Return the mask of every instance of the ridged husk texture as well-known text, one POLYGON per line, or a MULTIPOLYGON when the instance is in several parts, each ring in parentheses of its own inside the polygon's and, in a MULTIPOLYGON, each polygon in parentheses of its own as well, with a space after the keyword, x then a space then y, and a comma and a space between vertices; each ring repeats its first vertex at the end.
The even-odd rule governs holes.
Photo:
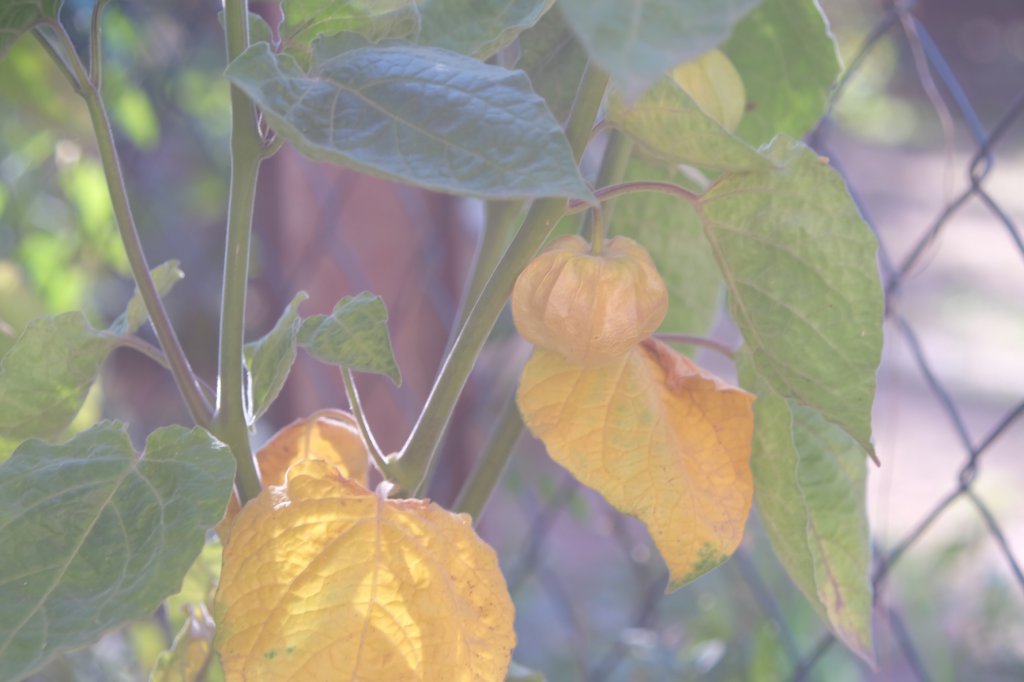
POLYGON ((617 361, 634 346, 655 332, 664 319, 668 304, 668 292, 646 250, 632 239, 619 236, 606 241, 600 255, 592 255, 590 246, 581 236, 568 236, 557 239, 525 268, 517 280, 512 297, 512 311, 516 327, 525 339, 538 346, 558 352, 574 363, 587 366, 601 366, 617 361))

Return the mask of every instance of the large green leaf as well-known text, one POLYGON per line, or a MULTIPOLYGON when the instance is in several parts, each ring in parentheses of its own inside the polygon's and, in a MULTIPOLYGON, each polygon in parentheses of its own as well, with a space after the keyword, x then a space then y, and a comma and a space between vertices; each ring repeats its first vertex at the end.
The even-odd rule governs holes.
POLYGON ((593 197, 580 175, 564 134, 523 73, 485 64, 474 59, 440 49, 415 46, 368 47, 349 50, 332 57, 321 56, 306 75, 290 55, 275 55, 264 42, 250 47, 229 66, 227 76, 255 100, 275 130, 308 156, 435 190, 494 198, 557 196, 589 200, 593 197))
POLYGON ((870 418, 882 342, 883 297, 875 258, 877 243, 846 190, 841 178, 807 147, 781 136, 765 152, 778 167, 723 176, 705 194, 701 202, 705 231, 729 291, 730 310, 749 347, 755 370, 780 396, 817 410, 829 421, 849 432, 866 451, 872 452, 870 418))
POLYGON ((771 164, 751 146, 729 133, 716 121, 705 113, 695 101, 671 78, 665 77, 660 80, 633 104, 627 104, 623 97, 612 93, 608 113, 610 122, 632 138, 649 154, 668 163, 692 165, 716 171, 733 171, 766 168, 771 164))
POLYGON ((568 116, 587 61, 587 54, 556 8, 544 15, 536 25, 522 34, 520 38, 521 55, 516 67, 525 71, 531 80, 534 89, 545 101, 557 120, 565 122, 568 116))
POLYGON ((829 92, 841 70, 836 46, 825 19, 816 0, 764 0, 763 4, 738 23, 730 39, 722 47, 740 72, 748 96, 748 109, 737 130, 738 135, 755 145, 762 145, 781 132, 797 139, 807 134, 824 114, 829 92))
POLYGON ((312 356, 324 362, 356 370, 387 375, 397 386, 401 381, 399 370, 394 358, 388 332, 386 307, 380 297, 368 292, 363 292, 354 297, 343 297, 329 316, 312 316, 304 321, 299 332, 299 343, 312 356))
POLYGON ((386 38, 402 38, 415 36, 420 27, 420 19, 415 0, 311 0, 283 0, 282 9, 284 17, 279 32, 285 47, 299 51, 308 51, 310 44, 320 35, 333 35, 341 33, 357 33, 374 42, 386 38))
POLYGON ((57 436, 65 430, 79 410, 95 378, 100 364, 115 344, 117 338, 94 330, 78 311, 34 320, 0 361, 0 437, 17 441, 32 437, 49 439, 57 436))
POLYGON ((553 4, 555 0, 418 0, 422 24, 418 42, 455 51, 482 59, 487 59, 514 41, 520 32, 534 25, 553 4))
POLYGON ((301 323, 298 313, 298 306, 309 298, 306 292, 298 292, 271 331, 258 340, 246 345, 245 350, 246 363, 250 370, 252 389, 251 420, 255 421, 264 413, 280 392, 295 360, 297 352, 297 338, 301 323))
MULTIPOLYGON (((631 237, 646 247, 669 291, 669 308, 660 331, 701 335, 710 329, 721 302, 722 279, 714 260, 710 245, 703 235, 701 219, 693 207, 678 198, 662 194, 636 193, 614 200, 614 216, 610 226, 613 233, 631 237)), ((629 161, 623 181, 659 181, 681 184, 681 173, 646 161, 634 155, 629 161)))
POLYGON ((3 0, 0 4, 0 59, 6 56, 6 52, 18 37, 22 34, 43 21, 57 19, 63 0, 3 0))
POLYGON ((872 622, 871 551, 866 506, 867 457, 863 448, 842 429, 823 418, 819 412, 783 398, 758 377, 749 356, 744 350, 739 357, 741 383, 759 396, 754 405, 755 427, 751 464, 755 481, 755 498, 763 522, 777 556, 797 586, 845 644, 868 661, 873 661, 872 622))
POLYGON ((223 514, 232 486, 235 463, 227 448, 204 431, 174 426, 157 430, 148 438, 145 455, 137 456, 122 425, 105 422, 56 447, 34 439, 22 444, 0 470, 0 563, 0 679, 20 680, 58 651, 91 643, 108 629, 127 621, 149 615, 165 597, 179 590, 184 575, 203 546, 205 533, 223 514))
POLYGON ((610 73, 619 87, 631 98, 638 96, 662 74, 675 65, 689 60, 715 47, 728 37, 734 25, 761 0, 558 0, 558 5, 592 59, 610 73))
MULTIPOLYGON (((149 318, 147 309, 137 286, 134 293, 128 303, 125 310, 112 324, 110 328, 111 332, 122 335, 135 333, 149 318)), ((170 260, 152 269, 151 276, 160 296, 166 295, 177 282, 184 278, 184 274, 181 270, 179 260, 170 260)))

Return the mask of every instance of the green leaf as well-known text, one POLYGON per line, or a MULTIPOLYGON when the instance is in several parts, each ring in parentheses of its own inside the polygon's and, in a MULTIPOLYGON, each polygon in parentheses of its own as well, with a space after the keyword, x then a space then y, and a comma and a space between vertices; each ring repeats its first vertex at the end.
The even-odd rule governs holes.
POLYGON ((94 330, 80 312, 76 311, 34 320, 0 361, 0 437, 18 441, 32 437, 49 439, 57 436, 65 430, 79 410, 95 378, 100 364, 114 345, 115 337, 94 330))
MULTIPOLYGON (((133 334, 149 319, 148 312, 137 286, 134 293, 128 303, 125 310, 111 325, 109 329, 112 333, 120 335, 133 334)), ((166 295, 177 282, 184 278, 184 274, 180 268, 180 261, 172 260, 159 265, 151 271, 151 275, 160 297, 166 295)))
POLYGON ((558 5, 592 59, 612 76, 618 86, 632 99, 640 95, 662 74, 672 67, 689 60, 717 46, 728 37, 734 24, 758 4, 759 0, 559 0, 558 5))
POLYGON ((422 24, 417 42, 450 50, 485 60, 513 42, 520 33, 534 25, 553 4, 555 0, 418 0, 422 24))
POLYGON ((165 597, 179 590, 185 573, 203 546, 205 532, 222 517, 233 484, 234 460, 227 448, 203 430, 175 426, 159 429, 149 436, 144 456, 136 456, 123 426, 105 421, 62 445, 49 445, 36 439, 25 442, 0 469, 0 545, 9 549, 0 555, 0 665, 6 679, 18 679, 32 672, 56 652, 90 643, 108 629, 133 619, 149 616, 165 597))
POLYGON ((825 112, 829 93, 841 70, 836 44, 829 30, 827 22, 816 0, 764 0, 763 4, 737 24, 732 35, 722 48, 741 74, 748 97, 748 109, 736 131, 739 136, 755 145, 764 144, 777 134, 785 134, 799 139, 811 131, 825 112))
POLYGON ((521 55, 516 66, 527 73, 535 90, 545 101, 557 120, 564 122, 568 116, 587 61, 586 53, 557 9, 547 12, 536 25, 522 34, 520 38, 521 55))
POLYGON ((793 580, 821 616, 848 647, 869 662, 873 662, 872 622, 871 551, 866 505, 867 456, 863 448, 845 431, 825 419, 819 412, 783 398, 758 377, 748 351, 739 353, 741 384, 760 395, 754 405, 755 429, 751 461, 758 508, 775 552, 793 580))
POLYGON ((261 417, 279 394, 295 360, 297 352, 297 338, 301 322, 298 313, 298 306, 308 298, 307 292, 299 292, 293 299, 272 330, 260 339, 245 346, 245 358, 251 374, 252 388, 251 423, 261 417))
POLYGON ((304 321, 299 332, 299 344, 311 355, 321 361, 355 370, 386 375, 398 386, 401 382, 400 372, 393 356, 387 325, 387 310, 382 300, 372 293, 363 292, 354 297, 345 297, 338 302, 330 316, 312 316, 304 321))
MULTIPOLYGON (((610 227, 614 234, 629 236, 644 245, 650 254, 669 291, 669 309, 659 331, 703 335, 710 329, 721 304, 722 278, 715 264, 710 245, 704 237, 701 219, 693 207, 679 198, 663 194, 637 193, 614 199, 614 214, 610 227)), ((653 164, 634 155, 629 161, 623 179, 630 182, 643 180, 685 184, 679 172, 653 164)))
POLYGON ((21 35, 40 23, 49 20, 57 20, 59 13, 64 0, 4 0, 0 5, 0 60, 5 57, 8 49, 21 35))
POLYGON ((870 419, 882 342, 883 297, 876 262, 877 243, 839 177, 827 164, 802 144, 780 136, 767 149, 768 156, 780 167, 754 172, 730 174, 719 179, 702 198, 705 231, 727 285, 731 312, 749 348, 758 374, 782 397, 820 411, 823 417, 850 433, 865 450, 872 453, 870 419))
POLYGON ((686 164, 717 171, 733 171, 759 169, 770 166, 769 162, 753 148, 728 132, 716 121, 705 113, 693 99, 669 77, 660 80, 632 105, 627 104, 622 97, 614 93, 610 99, 608 118, 611 123, 631 137, 651 156, 672 164, 686 164))
POLYGON ((523 73, 483 64, 474 59, 435 48, 411 46, 368 47, 350 50, 315 63, 309 75, 303 74, 293 57, 274 54, 263 42, 252 46, 230 64, 226 75, 260 106, 273 128, 306 155, 373 174, 440 191, 494 198, 555 196, 592 200, 592 195, 580 175, 563 132, 523 73))
POLYGON ((329 36, 341 33, 357 33, 374 42, 387 38, 408 38, 416 35, 420 27, 420 19, 415 0, 330 0, 283 0, 282 9, 284 16, 279 31, 284 47, 305 52, 319 35, 329 36))

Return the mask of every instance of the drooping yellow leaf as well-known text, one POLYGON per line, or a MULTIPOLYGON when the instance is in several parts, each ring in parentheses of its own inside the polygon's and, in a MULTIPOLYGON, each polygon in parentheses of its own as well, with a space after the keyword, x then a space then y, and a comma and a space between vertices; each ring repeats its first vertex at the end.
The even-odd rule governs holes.
POLYGON ((228 681, 363 682, 497 682, 505 678, 514 644, 513 606, 493 550, 475 535, 468 516, 454 514, 424 500, 388 500, 343 477, 333 465, 319 460, 304 460, 289 468, 286 485, 267 488, 240 512, 225 550, 221 581, 215 603, 216 643, 228 681))
MULTIPOLYGON (((369 460, 368 450, 353 416, 345 411, 334 409, 325 409, 316 412, 306 418, 296 420, 279 431, 255 454, 264 487, 284 484, 286 471, 292 464, 305 459, 318 459, 332 463, 348 478, 365 486, 368 480, 369 460)), ((237 496, 232 495, 224 518, 216 527, 223 543, 228 542, 231 525, 240 507, 237 496)))
POLYGON ((573 364, 559 354, 538 347, 524 369, 516 400, 528 428, 544 442, 551 456, 583 483, 599 491, 613 506, 644 521, 669 568, 671 590, 723 563, 739 544, 752 501, 753 487, 749 461, 753 431, 752 394, 728 385, 653 338, 632 349, 616 364, 604 367, 585 367, 573 364))
POLYGON ((161 654, 150 677, 150 682, 195 682, 204 678, 203 674, 208 667, 212 651, 211 643, 214 635, 215 626, 204 605, 186 607, 186 621, 174 640, 171 649, 161 654))

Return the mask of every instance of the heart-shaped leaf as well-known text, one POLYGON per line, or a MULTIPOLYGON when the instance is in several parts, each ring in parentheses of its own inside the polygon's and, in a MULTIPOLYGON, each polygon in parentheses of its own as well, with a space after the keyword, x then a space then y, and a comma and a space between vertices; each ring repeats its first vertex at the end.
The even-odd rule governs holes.
POLYGON ((324 362, 356 370, 386 375, 398 386, 401 382, 401 376, 393 355, 387 324, 387 310, 382 300, 377 296, 368 292, 362 292, 356 296, 342 298, 329 316, 313 316, 305 320, 300 328, 298 342, 310 355, 324 362))
POLYGON ((279 394, 297 355, 297 338, 301 323, 298 313, 298 306, 308 298, 308 294, 300 292, 293 299, 272 330, 259 340, 246 345, 245 350, 246 363, 250 370, 252 385, 251 421, 257 420, 269 407, 279 394))
POLYGON ((141 458, 133 450, 123 426, 105 421, 59 446, 32 439, 22 444, 0 468, 0 545, 8 549, 0 554, 0 664, 4 679, 22 679, 58 651, 89 644, 113 626, 150 615, 164 598, 180 590, 183 577, 202 548, 206 531, 221 517, 232 487, 235 465, 228 448, 200 428, 190 431, 176 425, 152 432, 141 458))
POLYGON ((448 49, 485 60, 513 42, 520 32, 533 26, 553 4, 555 0, 418 0, 422 24, 418 40, 422 44, 448 49))
POLYGON ((526 75, 441 49, 408 45, 355 48, 333 55, 318 53, 310 72, 305 74, 292 56, 273 53, 267 43, 257 43, 230 64, 226 75, 258 104, 275 131, 308 156, 433 190, 493 198, 560 197, 594 199, 578 170, 567 139, 543 101, 532 90, 526 75))
POLYGON ((593 60, 609 72, 629 99, 635 99, 659 76, 675 65, 688 61, 715 47, 729 36, 734 24, 761 1, 753 0, 559 0, 558 5, 593 60))

